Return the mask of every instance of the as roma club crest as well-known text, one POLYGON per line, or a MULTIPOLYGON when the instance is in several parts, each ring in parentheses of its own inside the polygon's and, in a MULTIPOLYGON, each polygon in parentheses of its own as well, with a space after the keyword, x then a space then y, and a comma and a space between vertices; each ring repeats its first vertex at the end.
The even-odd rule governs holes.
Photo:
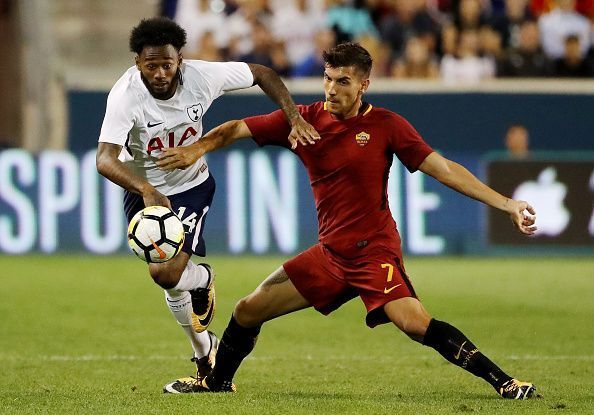
POLYGON ((186 108, 187 113, 190 119, 195 122, 199 120, 202 116, 203 114, 203 110, 202 105, 198 103, 186 108))
POLYGON ((364 132, 359 132, 361 133, 356 134, 355 138, 358 145, 362 147, 366 145, 369 141, 370 140, 370 136, 368 133, 364 132))

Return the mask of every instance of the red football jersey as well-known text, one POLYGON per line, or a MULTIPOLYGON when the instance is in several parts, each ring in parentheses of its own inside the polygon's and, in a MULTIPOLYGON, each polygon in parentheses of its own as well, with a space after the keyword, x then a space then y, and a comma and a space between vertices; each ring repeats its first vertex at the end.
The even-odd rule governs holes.
MULTIPOLYGON (((361 249, 367 245, 369 240, 377 240, 380 235, 392 235, 396 227, 387 202, 387 181, 394 153, 410 172, 416 171, 418 167, 433 150, 424 141, 417 131, 400 115, 385 109, 373 107, 364 103, 359 115, 345 120, 337 119, 325 110, 325 102, 318 102, 307 106, 298 106, 300 113, 320 134, 321 138, 315 145, 299 146, 293 151, 302 161, 308 173, 315 200, 317 210, 320 242, 337 253, 348 258, 358 256, 361 249)), ((287 138, 290 132, 290 127, 282 111, 278 110, 267 115, 245 118, 246 123, 258 145, 277 145, 290 148, 287 138)))

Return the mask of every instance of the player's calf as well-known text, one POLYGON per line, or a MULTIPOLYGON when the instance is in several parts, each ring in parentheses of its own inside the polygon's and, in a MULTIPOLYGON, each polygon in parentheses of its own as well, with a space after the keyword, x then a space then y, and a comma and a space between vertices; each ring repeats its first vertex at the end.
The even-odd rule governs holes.
POLYGON ((217 355, 217 363, 214 368, 211 375, 206 377, 208 386, 211 390, 216 390, 228 388, 232 383, 233 378, 235 374, 242 362, 254 348, 260 331, 260 326, 256 327, 248 328, 241 326, 232 316, 221 338, 217 355))
POLYGON ((452 363, 483 379, 493 386, 502 397, 509 399, 525 399, 533 396, 536 389, 531 383, 519 382, 508 375, 478 350, 476 346, 459 330, 447 323, 432 319, 423 340, 423 344, 433 348, 437 351, 446 359, 452 363))
POLYGON ((193 313, 192 316, 192 326, 196 332, 201 332, 207 329, 211 322, 214 316, 216 305, 215 289, 214 284, 215 274, 213 268, 208 264, 202 263, 197 266, 202 267, 208 272, 208 278, 204 287, 196 288, 189 291, 191 296, 193 313))

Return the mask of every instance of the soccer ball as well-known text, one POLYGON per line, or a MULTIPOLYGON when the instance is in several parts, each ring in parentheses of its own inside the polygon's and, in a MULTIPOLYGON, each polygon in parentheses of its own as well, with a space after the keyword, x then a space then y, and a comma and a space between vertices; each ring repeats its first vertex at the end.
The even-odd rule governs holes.
POLYGON ((179 218, 168 208, 161 206, 149 206, 136 213, 130 222, 128 229, 128 243, 133 252, 141 259, 149 263, 160 263, 168 261, 177 255, 183 246, 185 236, 183 224, 179 218))

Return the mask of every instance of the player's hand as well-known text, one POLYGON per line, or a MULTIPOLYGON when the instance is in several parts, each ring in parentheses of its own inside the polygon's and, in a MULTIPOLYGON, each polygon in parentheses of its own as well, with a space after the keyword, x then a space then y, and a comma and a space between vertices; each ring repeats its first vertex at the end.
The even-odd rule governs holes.
POLYGON ((289 142, 291 145, 291 149, 296 149, 298 144, 304 145, 313 144, 321 138, 319 134, 312 125, 305 121, 301 115, 291 123, 292 128, 288 138, 289 142))
POLYGON ((535 225, 536 217, 536 213, 533 207, 525 201, 519 201, 511 199, 508 199, 506 206, 506 210, 509 214, 512 221, 517 229, 522 233, 526 235, 532 235, 536 232, 537 228, 535 225), (526 214, 527 211, 530 214, 526 214))
POLYGON ((147 186, 142 195, 145 206, 164 206, 170 209, 172 209, 171 203, 167 196, 164 195, 157 190, 152 186, 147 186))
POLYGON ((192 145, 193 146, 180 147, 164 148, 161 155, 157 159, 156 163, 159 168, 165 171, 171 171, 177 169, 186 169, 195 163, 198 159, 204 155, 204 152, 192 145))

